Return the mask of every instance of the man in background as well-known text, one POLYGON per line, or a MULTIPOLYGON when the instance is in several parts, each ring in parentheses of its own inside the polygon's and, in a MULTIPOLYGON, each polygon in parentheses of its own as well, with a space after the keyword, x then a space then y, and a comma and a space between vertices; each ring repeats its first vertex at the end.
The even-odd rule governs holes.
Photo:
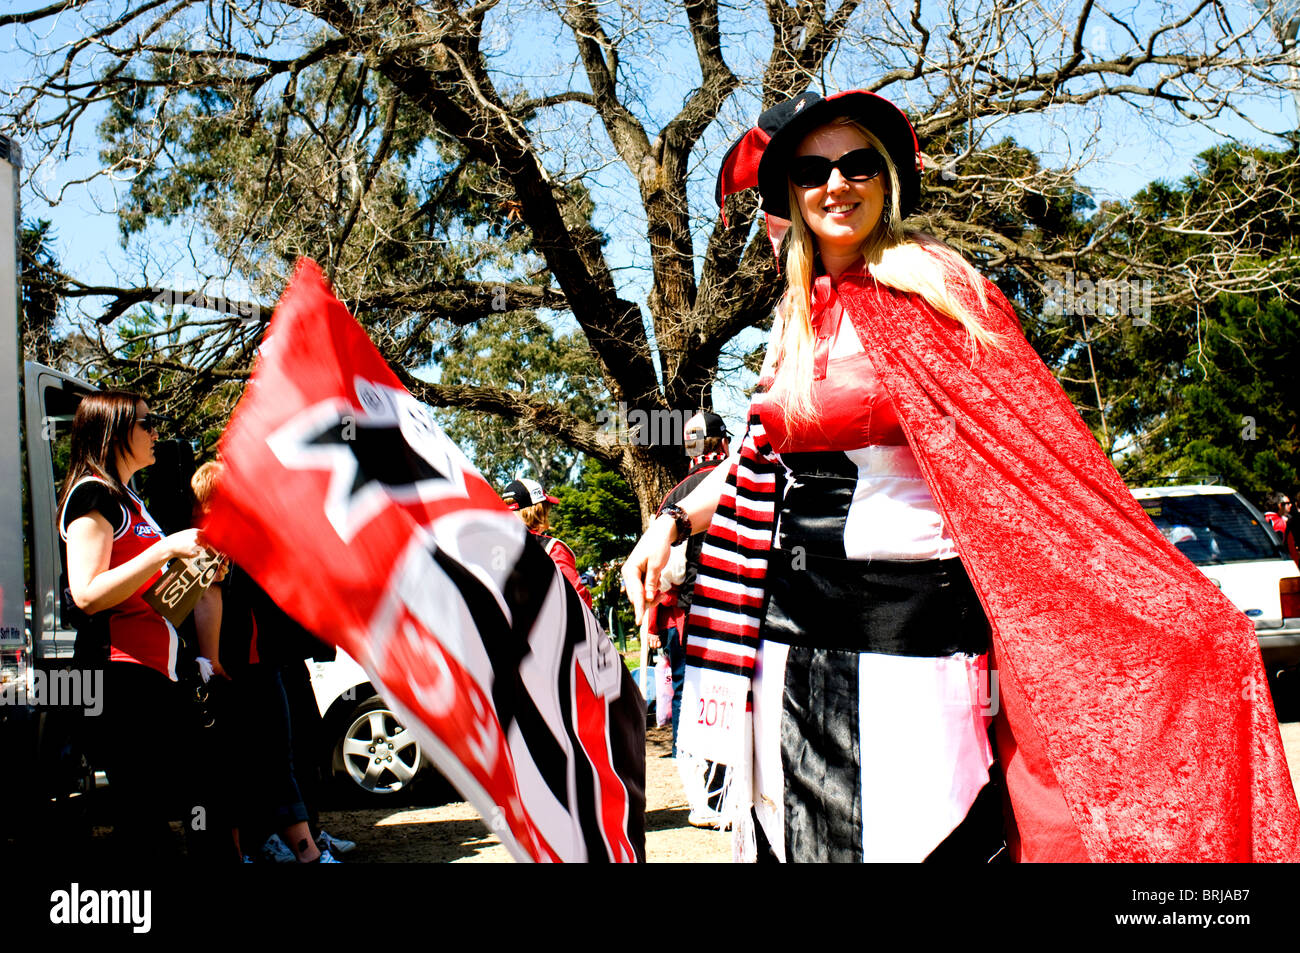
MULTIPOLYGON (((673 549, 672 558, 661 576, 661 584, 672 587, 662 594, 648 622, 648 643, 651 648, 662 649, 667 655, 672 674, 672 736, 675 757, 686 664, 684 635, 705 535, 697 534, 673 549)), ((686 497, 729 454, 728 433, 725 423, 718 414, 702 410, 687 421, 684 428, 685 453, 692 460, 687 476, 665 496, 657 515, 686 497)), ((709 803, 708 792, 720 789, 721 777, 713 777, 722 771, 707 763, 701 765, 679 765, 691 809, 689 821, 694 826, 717 827, 721 818, 714 804, 709 803)))
POLYGON ((1274 531, 1285 537, 1288 523, 1292 512, 1292 502, 1287 494, 1278 492, 1270 492, 1266 498, 1266 508, 1265 517, 1274 531))

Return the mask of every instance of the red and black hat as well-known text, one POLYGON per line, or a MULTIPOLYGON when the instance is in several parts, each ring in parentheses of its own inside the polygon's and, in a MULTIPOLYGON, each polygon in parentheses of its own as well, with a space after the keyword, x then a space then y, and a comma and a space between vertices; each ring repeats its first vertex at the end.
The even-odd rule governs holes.
POLYGON ((760 190, 762 210, 786 220, 790 217, 787 170, 794 147, 812 130, 842 116, 855 120, 871 131, 885 147, 900 179, 901 192, 899 202, 903 216, 911 214, 919 200, 921 163, 918 140, 911 124, 903 113, 886 99, 870 91, 854 90, 823 97, 810 90, 772 107, 760 115, 756 126, 735 142, 723 159, 714 198, 721 207, 727 195, 754 186, 760 190))

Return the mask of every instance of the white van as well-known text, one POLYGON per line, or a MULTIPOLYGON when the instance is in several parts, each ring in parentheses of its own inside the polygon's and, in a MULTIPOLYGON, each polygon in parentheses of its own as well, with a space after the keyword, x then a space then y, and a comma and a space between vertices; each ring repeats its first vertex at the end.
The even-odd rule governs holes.
POLYGON ((1300 667, 1300 571, 1289 557, 1282 542, 1258 510, 1232 488, 1221 486, 1173 486, 1132 489, 1132 493, 1167 539, 1186 556, 1254 623, 1266 670, 1271 680, 1282 672, 1300 667))

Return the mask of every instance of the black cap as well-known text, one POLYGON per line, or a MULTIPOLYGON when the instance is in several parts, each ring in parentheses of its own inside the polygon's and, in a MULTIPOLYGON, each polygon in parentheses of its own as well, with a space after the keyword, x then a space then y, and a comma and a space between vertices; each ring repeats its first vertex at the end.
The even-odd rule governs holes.
POLYGON ((730 436, 723 418, 709 411, 700 411, 687 420, 683 433, 685 455, 692 458, 705 453, 704 441, 711 438, 725 439, 730 436))
POLYGON ((854 90, 823 98, 812 90, 778 104, 761 113, 757 125, 731 147, 720 170, 716 196, 720 206, 727 194, 756 185, 761 193, 763 211, 789 220, 788 167, 793 151, 808 133, 836 118, 847 117, 861 124, 880 140, 899 176, 901 191, 898 204, 904 217, 912 212, 919 201, 920 185, 919 145, 911 123, 899 109, 883 97, 865 90, 854 90))
POLYGON ((547 494, 538 482, 528 479, 517 479, 509 484, 502 492, 501 496, 511 510, 519 510, 542 502, 559 503, 558 499, 547 494))
POLYGON ((721 437, 728 437, 729 433, 723 418, 715 413, 708 411, 700 411, 687 420, 684 429, 684 435, 687 440, 694 439, 721 437))

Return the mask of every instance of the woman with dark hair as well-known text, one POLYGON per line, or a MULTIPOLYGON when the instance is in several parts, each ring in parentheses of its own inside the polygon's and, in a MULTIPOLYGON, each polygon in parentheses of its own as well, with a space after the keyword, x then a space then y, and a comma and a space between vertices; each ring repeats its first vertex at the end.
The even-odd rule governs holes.
POLYGON ((1243 694, 1243 683, 1265 684, 1252 626, 1151 524, 1022 333, 1011 305, 959 253, 933 237, 903 226, 919 201, 921 160, 915 132, 901 111, 873 92, 853 91, 824 98, 809 92, 767 110, 724 159, 717 196, 757 186, 774 248, 783 241, 785 286, 740 452, 650 525, 623 568, 637 617, 656 599, 671 546, 707 529, 687 632, 688 665, 679 748, 730 767, 724 808, 736 824, 738 857, 790 860, 1225 860, 1294 858, 1300 850, 1300 820, 1267 691, 1243 694))
POLYGON ((108 774, 115 806, 115 833, 120 847, 138 857, 166 854, 168 838, 167 819, 177 805, 170 802, 185 753, 180 731, 186 712, 176 674, 179 640, 175 628, 142 598, 170 559, 199 555, 198 531, 190 528, 165 537, 129 484, 135 473, 153 462, 158 426, 145 401, 133 393, 109 391, 87 395, 80 403, 71 430, 69 473, 60 497, 59 527, 65 546, 68 588, 73 603, 88 617, 77 633, 78 664, 104 669, 105 706, 92 733, 108 774))

